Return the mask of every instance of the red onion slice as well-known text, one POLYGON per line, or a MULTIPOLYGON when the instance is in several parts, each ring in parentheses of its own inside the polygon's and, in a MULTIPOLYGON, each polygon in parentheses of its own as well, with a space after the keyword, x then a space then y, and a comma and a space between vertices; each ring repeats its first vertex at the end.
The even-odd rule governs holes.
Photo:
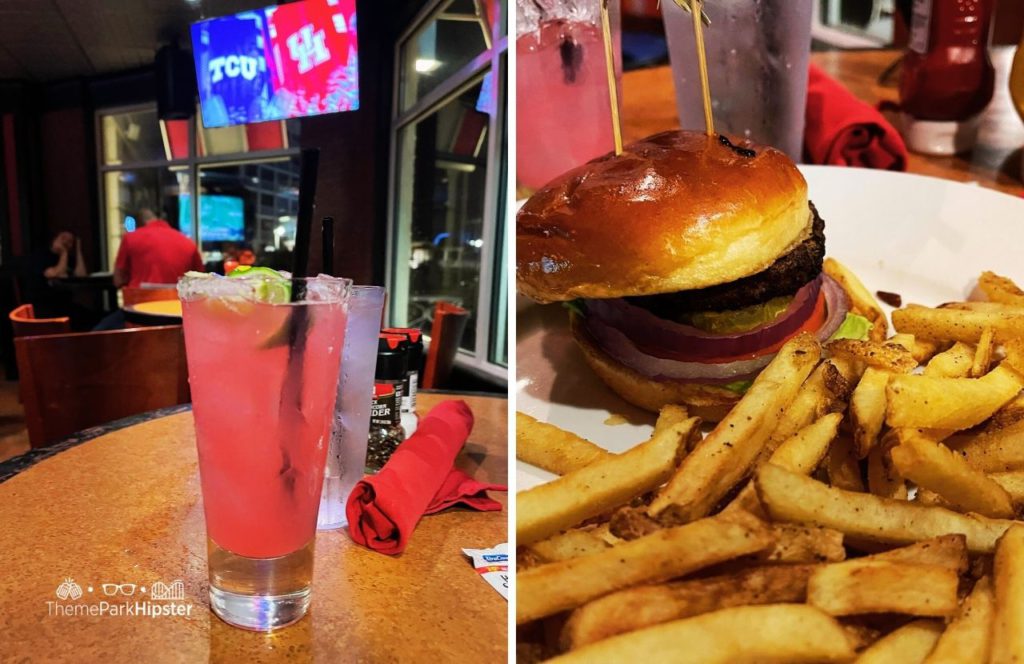
MULTIPOLYGON (((649 354, 637 347, 624 332, 611 325, 600 317, 590 315, 593 309, 589 308, 584 322, 587 330, 597 345, 620 363, 651 379, 698 383, 719 384, 752 378, 772 360, 776 353, 766 354, 752 359, 723 363, 713 363, 668 359, 649 354)), ((822 275, 822 292, 825 298, 827 315, 824 324, 816 333, 817 338, 822 342, 828 339, 841 325, 849 308, 848 296, 839 284, 826 275, 822 275)))
POLYGON ((711 334, 694 327, 666 320, 621 298, 604 300, 586 300, 588 318, 594 317, 624 333, 640 349, 646 353, 683 361, 699 361, 705 358, 742 356, 769 347, 789 337, 804 324, 816 306, 824 275, 820 275, 796 292, 788 308, 774 320, 746 332, 722 335, 711 334))

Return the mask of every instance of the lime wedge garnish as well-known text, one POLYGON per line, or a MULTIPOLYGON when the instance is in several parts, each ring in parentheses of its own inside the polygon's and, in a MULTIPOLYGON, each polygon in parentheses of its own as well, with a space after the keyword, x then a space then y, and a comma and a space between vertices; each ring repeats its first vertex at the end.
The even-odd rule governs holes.
POLYGON ((243 265, 235 268, 228 276, 232 278, 237 277, 255 277, 260 279, 259 283, 255 284, 254 295, 258 301, 276 304, 289 303, 291 294, 291 284, 290 280, 277 271, 270 268, 254 266, 243 265))

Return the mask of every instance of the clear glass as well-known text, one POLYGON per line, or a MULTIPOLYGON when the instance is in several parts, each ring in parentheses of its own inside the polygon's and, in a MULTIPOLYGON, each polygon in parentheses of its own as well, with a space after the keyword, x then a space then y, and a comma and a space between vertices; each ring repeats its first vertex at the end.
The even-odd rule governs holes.
MULTIPOLYGON (((199 166, 201 188, 198 230, 200 250, 209 270, 222 272, 224 260, 237 260, 243 252, 251 251, 256 264, 276 269, 290 269, 295 237, 298 200, 299 157, 286 157, 262 162, 220 166, 199 166)), ((190 226, 191 206, 183 206, 181 228, 190 226)))
POLYGON ((489 115, 477 109, 483 85, 481 79, 468 89, 416 123, 403 127, 398 136, 400 154, 399 167, 398 234, 396 268, 396 303, 406 302, 403 313, 399 307, 396 324, 430 330, 435 302, 447 301, 470 310, 471 316, 460 346, 469 350, 476 350, 476 312, 478 300, 487 177, 487 138, 489 115))
POLYGON ((342 365, 337 388, 337 397, 317 524, 319 530, 337 529, 347 525, 346 504, 349 496, 356 483, 364 476, 373 392, 376 355, 385 291, 382 286, 352 286, 342 354, 342 365))
POLYGON ((202 275, 184 277, 177 286, 183 305, 183 320, 207 534, 211 608, 227 623, 247 629, 265 631, 289 625, 304 616, 310 602, 313 546, 329 436, 336 395, 351 284, 348 280, 322 276, 296 282, 303 290, 294 303, 273 304, 264 300, 289 300, 278 296, 289 282, 265 277, 237 278, 202 275))
POLYGON ((452 0, 440 7, 434 18, 424 25, 404 43, 401 49, 401 85, 400 96, 402 111, 407 109, 490 47, 491 36, 488 14, 484 6, 485 0, 452 0))
MULTIPOLYGON (((106 229, 108 269, 112 270, 122 238, 126 233, 135 231, 139 223, 139 212, 142 207, 150 207, 160 217, 168 221, 172 226, 176 226, 180 217, 181 202, 188 199, 191 189, 187 166, 171 167, 108 171, 103 174, 104 200, 104 220, 106 229)), ((182 228, 183 232, 189 234, 191 228, 182 228)))
MULTIPOLYGON (((614 147, 606 58, 600 18, 600 0, 554 0, 540 4, 531 0, 518 0, 517 31, 517 183, 528 190, 536 190, 564 172, 611 151, 614 147)), ((621 34, 618 0, 612 0, 609 5, 617 85, 621 107, 621 34)))
POLYGON ((106 165, 117 165, 141 162, 161 161, 167 159, 162 131, 155 108, 134 111, 101 115, 102 151, 102 163, 106 165))
MULTIPOLYGON (((709 81, 716 130, 779 148, 796 161, 801 161, 811 35, 812 0, 717 0, 703 4, 712 25, 704 33, 709 81)), ((692 17, 673 2, 662 2, 662 11, 669 47, 680 125, 685 129, 703 129, 705 125, 701 92, 694 41, 692 17)))

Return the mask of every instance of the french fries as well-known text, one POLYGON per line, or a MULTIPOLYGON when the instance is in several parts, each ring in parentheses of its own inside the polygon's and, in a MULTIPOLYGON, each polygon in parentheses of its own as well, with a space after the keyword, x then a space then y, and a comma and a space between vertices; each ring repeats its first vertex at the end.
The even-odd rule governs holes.
POLYGON ((854 651, 843 628, 832 618, 812 607, 796 604, 771 604, 762 606, 739 606, 667 623, 600 641, 550 660, 550 664, 594 664, 648 661, 664 664, 732 664, 738 662, 847 662, 853 658, 854 651))
POLYGON ((1014 522, 958 513, 939 507, 918 505, 912 502, 886 499, 871 495, 838 489, 767 463, 755 474, 755 488, 766 512, 772 520, 816 525, 834 529, 861 540, 886 544, 907 544, 951 533, 961 533, 966 536, 968 549, 974 553, 992 553, 999 538, 1014 522))
POLYGON ((777 424, 779 415, 792 400, 802 383, 817 363, 820 356, 820 347, 810 334, 801 334, 788 341, 757 378, 743 397, 704 440, 700 442, 683 461, 678 470, 650 504, 647 512, 650 516, 674 523, 684 523, 706 516, 727 493, 745 477, 756 460, 768 436, 777 424))
POLYGON ((1024 292, 1009 278, 1000 276, 990 271, 985 271, 979 276, 978 286, 988 299, 993 302, 1014 305, 1024 306, 1024 292))
POLYGON ((906 373, 916 368, 917 364, 910 351, 900 344, 875 341, 847 339, 841 339, 829 343, 826 348, 832 355, 846 357, 861 362, 870 367, 895 373, 906 373))
POLYGON ((935 492, 958 511, 974 512, 994 518, 1012 518, 1014 514, 1013 502, 1010 495, 999 484, 971 466, 965 459, 940 443, 936 443, 911 431, 906 431, 899 445, 892 449, 891 454, 894 465, 900 474, 916 483, 919 487, 923 487, 935 492))
POLYGON ((868 366, 853 392, 850 402, 850 413, 853 430, 854 451, 858 458, 865 458, 877 442, 885 419, 886 411, 886 390, 890 373, 868 366))
MULTIPOLYGON (((918 664, 923 661, 938 640, 942 632, 942 622, 934 620, 916 620, 897 629, 868 648, 856 660, 856 664, 918 664)), ((958 660, 964 663, 971 660, 958 660)))
POLYGON ((955 378, 969 377, 973 366, 976 350, 973 346, 962 342, 957 342, 947 350, 933 356, 929 361, 923 372, 925 376, 955 378))
POLYGON ((870 333, 871 340, 879 341, 887 338, 888 325, 883 311, 875 298, 855 274, 834 258, 829 257, 824 259, 823 272, 838 282, 850 298, 853 311, 867 318, 873 324, 870 333))
POLYGON ((946 429, 965 429, 981 423, 1018 394, 1024 386, 1024 377, 1008 366, 1001 365, 980 378, 938 378, 920 375, 896 375, 891 378, 887 390, 887 425, 894 427, 924 427, 946 429))
MULTIPOLYGON (((838 413, 831 413, 806 426, 781 444, 770 457, 771 462, 795 472, 810 474, 815 470, 824 458, 831 442, 835 438, 842 415, 838 413)), ((742 509, 752 514, 760 515, 760 508, 752 482, 748 483, 731 503, 722 512, 728 513, 735 509, 742 509)))
POLYGON ((520 545, 529 545, 590 518, 611 510, 635 497, 659 486, 672 474, 688 437, 699 434, 699 418, 691 418, 678 424, 665 428, 648 441, 622 454, 596 462, 567 474, 553 481, 517 494, 517 537, 520 545))
POLYGON ((573 608, 614 591, 647 583, 654 583, 682 576, 700 569, 766 548, 772 544, 772 538, 768 531, 755 523, 745 524, 719 518, 707 518, 681 526, 660 530, 650 535, 614 546, 603 552, 530 568, 518 574, 516 620, 520 624, 573 608))
POLYGON ((812 573, 807 585, 807 602, 833 616, 842 616, 875 613, 895 613, 920 616, 940 617, 952 615, 958 607, 957 590, 959 578, 955 571, 939 566, 921 565, 862 559, 823 565, 812 573))
POLYGON ((862 479, 853 441, 850 437, 844 435, 837 438, 833 441, 828 453, 826 469, 829 482, 834 486, 853 491, 863 491, 865 487, 862 479))
POLYGON ((1024 526, 1018 525, 1008 530, 999 541, 995 554, 994 567, 994 584, 995 608, 992 629, 991 656, 989 661, 993 664, 1001 664, 1024 661, 1024 578, 1024 526))
POLYGON ((573 611, 563 630, 562 645, 568 651, 615 635, 735 606, 783 603, 801 603, 805 601, 807 581, 816 566, 810 565, 769 565, 747 568, 731 574, 628 589, 611 594, 588 603, 573 611))
POLYGON ((955 451, 965 459, 973 467, 984 472, 1000 472, 1024 470, 1024 421, 992 431, 984 432, 955 447, 955 451))
POLYGON ((909 307, 892 312, 892 323, 898 331, 912 334, 923 339, 959 341, 972 344, 976 344, 987 327, 992 327, 996 342, 1024 336, 1024 313, 1009 313, 1001 311, 985 311, 943 308, 909 307))
POLYGON ((905 479, 897 470, 891 459, 891 449, 898 441, 893 434, 895 430, 891 430, 883 438, 880 444, 871 449, 867 458, 867 490, 874 495, 886 498, 905 500, 909 497, 905 479))
POLYGON ((602 552, 611 545, 605 541, 591 530, 572 529, 530 545, 529 549, 541 560, 545 562, 553 562, 602 552))
MULTIPOLYGON (((830 269, 850 294, 851 310, 873 321, 871 341, 838 340, 822 346, 808 334, 789 340, 744 396, 704 439, 682 405, 662 408, 651 440, 625 454, 569 463, 547 490, 520 494, 517 619, 526 657, 571 662, 637 661, 760 662, 835 661, 923 663, 1024 662, 1024 520, 1015 520, 1024 508, 1024 293, 1007 278, 985 273, 978 283, 988 302, 949 302, 934 309, 910 304, 892 314, 896 336, 886 339, 885 315, 872 296, 848 270, 832 261, 830 269), (686 428, 670 454, 653 452, 662 438, 686 428)), ((571 435, 555 449, 587 450, 571 435)))
POLYGON ((824 361, 817 366, 800 388, 792 401, 785 410, 762 453, 761 458, 766 460, 781 443, 833 409, 838 402, 846 399, 851 388, 850 383, 832 361, 824 361))
POLYGON ((990 366, 994 347, 994 330, 990 327, 984 329, 979 339, 969 375, 971 377, 978 378, 987 374, 990 366))
POLYGON ((965 662, 988 662, 991 639, 990 626, 993 612, 994 598, 990 577, 985 576, 977 581, 970 595, 966 598, 956 616, 941 634, 931 651, 923 661, 923 664, 961 664, 965 662))
POLYGON ((516 458, 553 473, 561 475, 584 467, 596 461, 606 459, 614 455, 602 448, 572 433, 550 424, 539 421, 524 413, 516 412, 516 458))
POLYGON ((944 567, 960 575, 968 571, 969 560, 965 537, 960 534, 949 534, 922 541, 906 546, 874 554, 862 559, 876 561, 944 567))

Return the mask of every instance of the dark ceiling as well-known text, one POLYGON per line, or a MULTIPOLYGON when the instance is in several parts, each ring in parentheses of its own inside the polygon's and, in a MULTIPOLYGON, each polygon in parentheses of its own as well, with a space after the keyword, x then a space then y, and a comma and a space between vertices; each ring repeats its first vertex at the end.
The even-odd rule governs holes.
POLYGON ((0 0, 0 79, 22 79, 46 81, 126 70, 152 63, 156 49, 176 35, 184 47, 189 44, 188 27, 193 21, 275 4, 272 0, 0 0))

